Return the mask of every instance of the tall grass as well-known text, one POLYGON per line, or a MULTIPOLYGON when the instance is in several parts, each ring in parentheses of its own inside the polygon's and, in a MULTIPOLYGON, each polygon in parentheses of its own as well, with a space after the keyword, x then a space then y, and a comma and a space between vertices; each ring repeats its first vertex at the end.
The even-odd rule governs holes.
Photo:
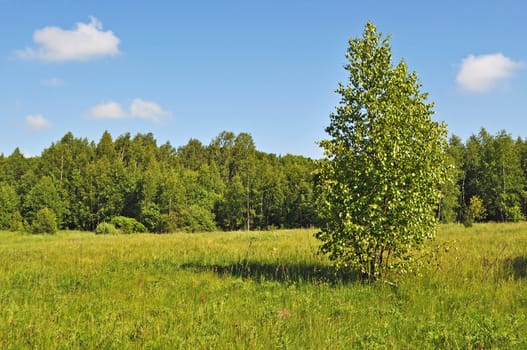
POLYGON ((318 243, 313 237, 314 230, 299 230, 266 232, 108 236, 77 232, 62 232, 56 235, 26 235, 0 232, 0 349, 34 348, 169 349, 420 349, 452 349, 527 348, 527 223, 475 225, 469 229, 457 225, 441 226, 437 240, 428 245, 419 270, 399 277, 397 289, 384 284, 365 284, 349 276, 335 275, 324 257, 316 254, 318 243))

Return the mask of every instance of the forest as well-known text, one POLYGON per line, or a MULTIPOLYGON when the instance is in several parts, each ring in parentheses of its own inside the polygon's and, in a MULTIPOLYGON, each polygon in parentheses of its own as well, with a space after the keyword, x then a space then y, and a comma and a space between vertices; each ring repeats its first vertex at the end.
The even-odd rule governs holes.
POLYGON ((97 143, 67 133, 62 139, 43 151, 39 157, 25 158, 17 147, 9 157, 0 156, 0 229, 29 230, 41 210, 54 215, 59 229, 95 230, 99 223, 112 222, 117 225, 131 218, 136 220, 134 228, 138 231, 161 232, 187 231, 240 230, 307 227, 314 225, 312 174, 315 162, 305 157, 291 155, 279 156, 257 151, 252 137, 246 133, 221 132, 208 146, 193 138, 186 145, 176 148, 167 143, 159 145, 151 133, 132 136, 127 133, 115 139, 106 131, 97 143))
POLYGON ((514 222, 524 220, 527 214, 527 140, 519 137, 515 140, 504 129, 493 136, 483 128, 477 134, 473 134, 464 143, 458 136, 452 135, 449 140, 448 148, 449 168, 451 181, 442 187, 442 199, 438 209, 438 216, 442 222, 462 222, 469 225, 475 221, 514 222))
MULTIPOLYGON (((169 143, 158 145, 152 133, 132 135, 128 133, 114 138, 106 131, 97 143, 68 133, 36 157, 26 158, 17 147, 10 156, 0 155, 0 230, 29 231, 39 213, 44 210, 55 217, 59 229, 94 231, 100 223, 134 219, 139 225, 138 230, 158 233, 183 231, 189 232, 223 230, 227 231, 311 227, 317 224, 315 201, 316 162, 320 161, 297 155, 276 155, 258 151, 250 134, 223 131, 206 146, 196 139, 190 139, 186 145, 175 148, 169 143)), ((493 135, 482 129, 464 141, 454 135, 450 136, 448 148, 451 181, 441 187, 442 197, 437 209, 437 216, 441 222, 462 222, 468 224, 479 221, 506 222, 524 220, 527 214, 527 139, 514 139, 505 130, 493 135)))

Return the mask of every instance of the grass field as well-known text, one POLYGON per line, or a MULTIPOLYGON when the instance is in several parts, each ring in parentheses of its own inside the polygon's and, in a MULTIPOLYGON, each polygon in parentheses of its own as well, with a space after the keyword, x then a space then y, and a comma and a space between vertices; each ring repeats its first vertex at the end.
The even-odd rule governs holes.
POLYGON ((514 224, 480 224, 468 229, 458 225, 442 226, 436 241, 429 244, 419 273, 410 273, 398 278, 398 289, 382 283, 365 284, 353 279, 334 275, 325 258, 317 255, 317 243, 311 230, 235 233, 97 236, 91 233, 64 232, 51 236, 0 232, 0 349, 7 349, 314 349, 527 349, 527 223, 514 224))

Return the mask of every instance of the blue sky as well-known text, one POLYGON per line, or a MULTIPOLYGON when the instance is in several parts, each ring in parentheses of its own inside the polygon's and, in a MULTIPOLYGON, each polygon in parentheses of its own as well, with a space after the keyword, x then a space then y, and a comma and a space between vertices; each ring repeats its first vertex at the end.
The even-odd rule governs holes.
POLYGON ((198 1, 0 0, 0 154, 9 155, 18 146, 25 155, 38 155, 70 130, 75 136, 97 141, 106 129, 115 137, 124 133, 152 132, 160 144, 168 141, 175 147, 186 144, 190 138, 196 138, 207 144, 223 130, 251 133, 259 150, 279 154, 293 153, 317 158, 323 156, 316 143, 325 137, 324 129, 339 99, 333 90, 348 78, 343 68, 348 38, 361 36, 366 21, 373 21, 381 32, 390 34, 394 60, 404 58, 411 70, 415 70, 436 111, 435 119, 445 121, 451 132, 465 139, 483 127, 492 133, 505 129, 514 136, 527 137, 527 45, 525 39, 527 32, 527 2, 521 1, 273 1, 198 1))

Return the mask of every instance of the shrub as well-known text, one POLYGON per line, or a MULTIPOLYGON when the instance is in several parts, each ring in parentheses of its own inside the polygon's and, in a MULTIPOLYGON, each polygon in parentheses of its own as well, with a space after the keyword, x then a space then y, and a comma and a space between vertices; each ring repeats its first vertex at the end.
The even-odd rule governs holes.
POLYGON ((484 219, 486 215, 486 210, 483 201, 480 197, 476 195, 470 198, 469 205, 465 210, 463 223, 465 227, 471 227, 474 222, 480 221, 484 219))
POLYGON ((163 217, 164 224, 166 229, 171 232, 179 231, 190 232, 194 232, 213 231, 217 229, 214 220, 214 215, 211 211, 196 205, 190 205, 189 207, 183 208, 178 211, 163 217))
POLYGON ((513 205, 515 206, 509 207, 507 208, 506 213, 507 217, 507 221, 512 222, 517 222, 525 220, 525 218, 522 212, 520 207, 517 205, 513 205))
POLYGON ((18 203, 18 199, 17 194, 14 187, 4 182, 0 182, 0 230, 4 230, 9 228, 14 214, 17 210, 18 203))
POLYGON ((25 232, 28 230, 28 226, 27 222, 23 219, 19 211, 18 210, 13 213, 10 224, 9 230, 15 232, 25 232))
POLYGON ((141 210, 140 219, 141 223, 147 228, 149 232, 162 232, 163 226, 161 214, 159 208, 156 204, 152 203, 148 203, 142 206, 141 210))
POLYGON ((37 211, 35 218, 32 223, 31 227, 31 231, 36 234, 43 233, 53 234, 57 232, 58 229, 56 216, 53 210, 48 208, 44 208, 37 211))
POLYGON ((102 222, 103 223, 99 223, 96 228, 95 231, 96 234, 116 234, 119 232, 118 230, 112 223, 102 222))
POLYGON ((116 216, 111 219, 111 224, 112 224, 123 233, 129 234, 130 233, 139 233, 148 232, 145 226, 136 220, 137 219, 121 216, 116 216))

